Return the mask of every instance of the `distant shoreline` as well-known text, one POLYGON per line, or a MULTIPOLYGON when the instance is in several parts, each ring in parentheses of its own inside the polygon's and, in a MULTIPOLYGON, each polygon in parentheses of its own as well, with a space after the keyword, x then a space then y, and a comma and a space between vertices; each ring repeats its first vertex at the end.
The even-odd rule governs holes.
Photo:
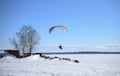
MULTIPOLYGON (((93 51, 89 52, 90 51, 86 51, 84 52, 40 52, 32 53, 33 55, 38 54, 120 54, 120 52, 97 52, 93 51)), ((6 55, 6 53, 0 53, 0 55, 6 55)))
POLYGON ((120 52, 44 52, 41 54, 120 54, 120 52))

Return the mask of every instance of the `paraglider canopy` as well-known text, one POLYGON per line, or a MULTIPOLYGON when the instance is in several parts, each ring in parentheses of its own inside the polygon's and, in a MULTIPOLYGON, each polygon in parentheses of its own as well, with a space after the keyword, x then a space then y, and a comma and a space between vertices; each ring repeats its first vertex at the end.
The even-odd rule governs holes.
POLYGON ((64 30, 62 31, 67 32, 67 30, 65 26, 57 25, 58 26, 54 26, 49 29, 49 33, 50 33, 54 30, 53 29, 57 28, 61 28, 61 30, 64 30))

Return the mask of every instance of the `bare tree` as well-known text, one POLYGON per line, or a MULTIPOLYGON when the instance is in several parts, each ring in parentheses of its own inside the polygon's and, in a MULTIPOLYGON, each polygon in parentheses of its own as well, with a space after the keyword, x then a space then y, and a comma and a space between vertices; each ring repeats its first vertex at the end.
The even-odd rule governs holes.
POLYGON ((9 39, 12 45, 15 49, 19 50, 19 46, 15 38, 11 39, 12 38, 9 39))
POLYGON ((25 25, 19 30, 20 31, 16 33, 16 38, 10 39, 10 40, 13 45, 13 47, 17 49, 18 50, 19 50, 23 52, 23 57, 24 55, 26 50, 30 55, 31 55, 33 48, 35 48, 36 45, 39 44, 40 37, 36 30, 31 26, 29 25, 25 25))

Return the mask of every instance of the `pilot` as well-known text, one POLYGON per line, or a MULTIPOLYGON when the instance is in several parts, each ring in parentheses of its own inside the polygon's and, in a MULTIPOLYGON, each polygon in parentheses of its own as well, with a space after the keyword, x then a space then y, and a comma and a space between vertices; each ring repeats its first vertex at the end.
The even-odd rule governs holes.
POLYGON ((62 49, 63 49, 61 44, 60 46, 59 44, 59 48, 62 49))

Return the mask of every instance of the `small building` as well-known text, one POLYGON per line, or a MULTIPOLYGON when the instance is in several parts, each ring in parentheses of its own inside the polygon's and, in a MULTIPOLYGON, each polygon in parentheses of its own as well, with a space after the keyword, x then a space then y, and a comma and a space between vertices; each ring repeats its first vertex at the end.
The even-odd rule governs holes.
POLYGON ((14 56, 18 58, 20 57, 19 54, 19 50, 5 50, 3 51, 14 56))

